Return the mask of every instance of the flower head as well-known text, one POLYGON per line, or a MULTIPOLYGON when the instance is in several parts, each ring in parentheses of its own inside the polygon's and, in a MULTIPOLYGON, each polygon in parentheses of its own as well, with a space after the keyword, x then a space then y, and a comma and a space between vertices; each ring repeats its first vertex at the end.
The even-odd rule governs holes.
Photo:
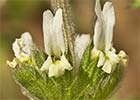
POLYGON ((99 100, 105 99, 109 96, 119 83, 122 78, 124 71, 124 67, 127 63, 127 57, 124 51, 120 51, 117 55, 115 50, 112 45, 113 27, 114 27, 115 21, 114 9, 111 2, 106 2, 103 8, 103 10, 101 9, 100 0, 96 0, 95 11, 97 16, 97 20, 95 26, 94 32, 94 36, 91 40, 90 34, 82 34, 75 36, 71 37, 72 33, 74 33, 72 28, 71 22, 69 19, 69 5, 65 6, 68 2, 63 2, 63 0, 60 0, 60 2, 56 2, 56 8, 61 7, 63 8, 63 13, 61 8, 57 9, 54 16, 50 10, 46 10, 43 14, 43 29, 45 53, 34 46, 31 35, 27 32, 23 33, 20 38, 15 40, 13 44, 13 49, 15 56, 12 62, 8 61, 6 62, 10 67, 14 68, 13 72, 16 80, 21 85, 25 95, 33 97, 32 99, 44 100, 48 100, 53 99, 58 100, 64 98, 64 100, 71 98, 74 100, 80 100, 81 98, 86 99, 101 99, 99 100), (49 78, 54 77, 56 78, 49 78))

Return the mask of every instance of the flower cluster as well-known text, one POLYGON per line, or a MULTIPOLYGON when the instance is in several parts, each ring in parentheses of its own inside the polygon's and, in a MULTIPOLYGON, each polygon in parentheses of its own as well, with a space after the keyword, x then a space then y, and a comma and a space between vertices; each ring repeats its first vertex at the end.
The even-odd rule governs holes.
MULTIPOLYGON (((67 87, 67 89, 71 89, 71 91, 74 91, 74 87, 77 87, 77 84, 82 84, 81 78, 86 77, 87 81, 81 85, 82 89, 76 90, 75 91, 82 91, 86 88, 88 88, 86 86, 96 87, 89 83, 97 83, 101 84, 101 81, 106 82, 105 86, 109 88, 111 90, 107 92, 109 93, 115 88, 107 85, 108 84, 113 84, 115 87, 116 83, 119 83, 119 78, 121 78, 121 75, 116 76, 118 75, 115 73, 121 73, 122 68, 126 66, 127 62, 127 56, 124 51, 120 51, 117 55, 115 48, 114 49, 112 44, 113 32, 113 28, 115 23, 115 19, 114 8, 112 2, 106 2, 104 5, 103 9, 101 9, 100 0, 96 0, 95 8, 95 12, 97 16, 97 19, 95 25, 94 34, 93 39, 89 34, 85 34, 77 35, 76 37, 73 41, 73 48, 67 48, 67 39, 66 35, 64 31, 64 27, 63 10, 60 8, 56 10, 55 17, 50 10, 46 10, 43 14, 43 28, 44 42, 45 52, 46 58, 43 58, 43 63, 39 63, 36 68, 39 73, 43 76, 44 72, 46 74, 49 79, 56 78, 60 78, 63 76, 65 76, 65 72, 71 72, 71 77, 77 77, 73 79, 72 83, 67 83, 71 85, 70 87, 67 87), (111 80, 113 76, 118 78, 118 79, 110 82, 111 81, 106 81, 107 78, 107 80, 111 80), (86 54, 88 47, 90 48, 88 54, 86 54), (91 75, 84 74, 87 73, 91 73, 91 75), (103 79, 99 76, 101 76, 104 75, 103 79), (73 49, 68 51, 67 53, 67 49, 73 49), (112 77, 110 77, 106 75, 110 75, 112 77), (96 73, 100 74, 102 75, 96 75, 98 74, 96 73), (89 77, 89 76, 93 76, 94 77, 89 77), (93 81, 94 82, 89 82, 89 81, 93 81), (74 54, 74 56, 70 55, 74 54), (114 71, 117 70, 116 72, 114 71), (99 77, 101 78, 96 78, 99 77), (92 78, 94 79, 89 79, 92 78), (103 80, 98 80, 101 79, 103 80)), ((13 68, 16 69, 19 63, 23 63, 26 62, 28 66, 30 63, 33 67, 36 62, 41 59, 38 53, 37 52, 37 56, 34 57, 38 60, 34 60, 34 59, 32 51, 33 49, 38 50, 34 43, 33 42, 32 38, 29 32, 26 32, 21 35, 21 38, 15 40, 13 44, 13 49, 15 56, 15 57, 12 62, 8 61, 7 60, 8 65, 13 68)), ((42 84, 49 85, 45 83, 47 81, 43 79, 39 82, 44 82, 42 84)), ((105 92, 107 88, 103 88, 101 93, 105 92)), ((80 98, 80 93, 74 98, 80 98)), ((100 94, 103 96, 99 98, 106 97, 106 95, 104 94, 100 94)), ((60 83, 55 80, 55 84, 59 84, 60 83)), ((96 98, 96 91, 95 93, 93 98, 96 98)), ((23 85, 27 86, 29 85, 21 84, 23 85)), ((90 89, 86 91, 85 92, 90 91, 90 89)), ((50 92, 46 92, 46 94, 49 93, 50 92)), ((52 80, 48 80, 51 81, 52 83, 52 80)), ((55 85, 58 86, 60 85, 55 85)))
MULTIPOLYGON (((65 46, 66 42, 64 38, 63 25, 63 20, 62 9, 58 9, 55 16, 53 16, 52 12, 49 10, 45 11, 43 15, 43 23, 44 41, 45 51, 48 56, 47 60, 45 61, 40 70, 45 72, 49 74, 48 75, 49 77, 56 76, 56 77, 60 76, 64 74, 65 70, 72 70, 72 66, 69 62, 65 55, 65 51, 66 47, 65 46)), ((112 2, 106 2, 103 8, 102 12, 100 2, 101 1, 97 0, 95 6, 95 11, 97 16, 97 20, 95 26, 93 39, 94 47, 91 52, 92 59, 99 56, 99 60, 97 66, 98 67, 102 67, 102 70, 106 72, 106 73, 110 73, 115 70, 116 67, 120 60, 119 55, 116 54, 116 50, 112 46, 113 29, 115 22, 114 8, 112 4, 112 2)), ((31 48, 33 48, 33 43, 32 38, 28 32, 27 32, 22 35, 20 39, 16 39, 14 43, 13 44, 13 50, 15 54, 16 58, 20 59, 21 61, 31 56, 31 48)), ((80 36, 79 34, 76 38, 74 43, 75 57, 75 61, 76 63, 74 67, 79 67, 80 65, 80 61, 82 57, 84 51, 87 46, 91 41, 91 37, 87 34, 83 34, 80 36)), ((8 61, 8 63, 11 67, 15 67, 16 63, 14 59, 12 63, 8 61)), ((125 53, 122 51, 124 55, 125 57, 125 53)))

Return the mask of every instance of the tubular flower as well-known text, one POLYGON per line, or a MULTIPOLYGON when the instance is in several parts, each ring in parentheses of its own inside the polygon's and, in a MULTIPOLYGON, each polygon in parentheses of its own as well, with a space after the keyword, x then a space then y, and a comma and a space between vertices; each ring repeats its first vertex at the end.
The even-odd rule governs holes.
POLYGON ((101 10, 100 0, 96 0, 95 9, 96 14, 97 16, 97 20, 95 25, 94 34, 93 41, 94 39, 94 47, 92 51, 92 56, 93 58, 98 56, 99 58, 98 62, 97 67, 102 67, 102 71, 103 70, 107 73, 111 73, 116 67, 120 60, 120 57, 116 54, 115 50, 116 51, 112 46, 113 30, 114 25, 115 23, 115 19, 114 8, 112 4, 112 2, 106 2, 103 8, 103 10, 101 10))
POLYGON ((48 76, 50 77, 54 76, 57 77, 64 74, 65 69, 68 70, 72 70, 71 64, 68 61, 65 56, 65 45, 63 29, 63 25, 62 10, 60 9, 59 8, 56 12, 56 14, 53 18, 53 14, 48 10, 44 12, 43 17, 43 24, 44 40, 45 50, 48 55, 48 56, 47 60, 46 60, 41 68, 41 71, 45 71, 48 72, 48 76), (56 59, 57 58, 59 59, 56 59))

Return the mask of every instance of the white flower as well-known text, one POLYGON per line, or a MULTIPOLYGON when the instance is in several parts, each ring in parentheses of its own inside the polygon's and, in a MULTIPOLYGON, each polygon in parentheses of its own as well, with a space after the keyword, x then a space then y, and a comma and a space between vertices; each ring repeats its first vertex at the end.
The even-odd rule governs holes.
POLYGON ((94 57, 95 57, 99 56, 99 60, 97 66, 100 67, 102 66, 102 70, 103 70, 107 73, 111 73, 115 68, 117 64, 118 62, 119 64, 119 58, 117 54, 115 54, 115 50, 112 46, 113 30, 114 25, 115 23, 115 19, 114 8, 112 4, 112 2, 106 2, 103 8, 103 12, 101 9, 100 1, 98 0, 96 0, 95 9, 96 14, 97 16, 97 20, 95 26, 94 35, 93 39, 94 37, 94 47, 92 51, 93 58, 94 57))
POLYGON ((15 58, 11 61, 7 61, 7 63, 10 67, 15 68, 17 65, 17 63, 15 59, 17 58, 18 59, 22 62, 27 61, 29 60, 31 55, 31 51, 30 51, 33 46, 33 43, 32 38, 29 32, 26 32, 22 34, 21 37, 21 38, 15 40, 12 47, 13 50, 16 58, 15 58))
POLYGON ((49 56, 45 62, 44 63, 41 69, 41 71, 46 71, 47 72, 49 77, 56 76, 54 77, 58 77, 64 74, 66 68, 66 70, 72 70, 72 68, 68 61, 67 60, 64 55, 62 55, 60 60, 55 60, 57 61, 53 62, 51 57, 49 56))
POLYGON ((46 61, 44 63, 40 70, 43 71, 44 71, 48 72, 48 76, 50 77, 54 76, 56 77, 60 76, 64 74, 65 69, 68 70, 72 70, 72 68, 70 64, 66 58, 64 52, 65 54, 65 45, 63 29, 63 24, 62 9, 58 9, 56 12, 56 14, 54 17, 50 10, 45 11, 43 15, 43 24, 44 40, 45 50, 48 55, 48 57, 46 61), (55 57, 58 58, 60 59, 58 60, 56 60, 55 57))
POLYGON ((22 34, 21 37, 21 38, 15 40, 14 44, 13 42, 13 48, 12 46, 15 56, 19 59, 21 59, 25 57, 29 57, 31 55, 31 51, 30 50, 33 46, 32 38, 29 32, 26 32, 22 34))
POLYGON ((88 34, 84 34, 80 35, 77 35, 76 39, 75 40, 74 45, 75 59, 75 65, 76 69, 74 70, 78 71, 80 63, 81 60, 84 52, 86 48, 89 44, 91 41, 90 35, 88 34))

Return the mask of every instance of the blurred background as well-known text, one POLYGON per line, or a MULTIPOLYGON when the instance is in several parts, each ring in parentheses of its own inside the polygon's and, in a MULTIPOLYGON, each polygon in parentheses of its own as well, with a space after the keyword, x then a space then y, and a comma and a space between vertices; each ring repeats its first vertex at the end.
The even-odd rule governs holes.
MULTIPOLYGON (((0 0, 0 100, 28 100, 21 92, 20 88, 19 87, 15 82, 12 77, 12 74, 9 67, 6 64, 6 60, 12 60, 13 57, 12 46, 11 44, 14 42, 15 38, 19 37, 22 33, 27 31, 31 33, 32 36, 34 41, 39 48, 43 49, 43 45, 42 18, 42 14, 44 10, 49 9, 50 9, 50 0, 0 0)), ((126 51, 129 56, 129 63, 126 69, 126 73, 124 79, 119 87, 117 92, 115 94, 111 99, 112 100, 140 100, 140 85, 139 81, 140 81, 139 75, 140 67, 140 0, 112 0, 114 4, 116 16, 116 24, 114 30, 114 38, 113 42, 114 46, 117 50, 118 51, 122 49, 126 51)), ((92 0, 72 0, 70 1, 72 8, 73 12, 73 16, 76 30, 77 33, 86 33, 93 34, 93 32, 94 10, 93 12, 94 5, 92 0)))

